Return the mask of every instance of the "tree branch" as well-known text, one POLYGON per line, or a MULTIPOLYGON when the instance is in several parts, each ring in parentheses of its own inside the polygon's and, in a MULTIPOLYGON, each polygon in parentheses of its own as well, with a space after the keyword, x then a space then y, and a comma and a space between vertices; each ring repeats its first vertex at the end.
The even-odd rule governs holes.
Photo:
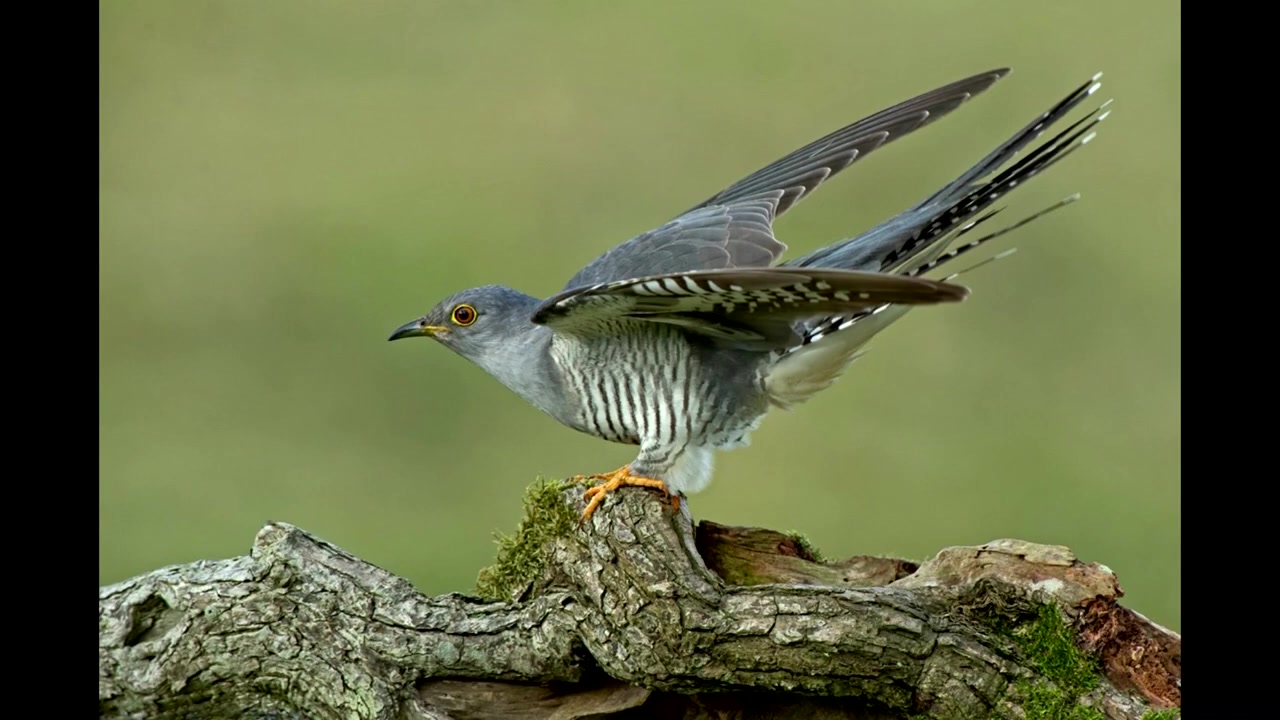
MULTIPOLYGON (((937 718, 1014 717, 1047 703, 1103 713, 1078 717, 1140 718, 1148 709, 1180 706, 1180 637, 1117 604, 1121 589, 1107 568, 1079 562, 1067 549, 1009 540, 944 550, 920 567, 906 561, 863 557, 840 563, 818 563, 801 541, 770 531, 692 523, 686 511, 674 515, 647 491, 622 491, 611 497, 588 525, 555 535, 535 549, 545 562, 508 602, 488 602, 458 594, 425 598, 404 581, 292 526, 276 522, 260 530, 249 556, 166 568, 100 589, 100 716, 126 718, 296 717, 301 718, 600 718, 642 707, 649 716, 695 718, 735 709, 748 718, 781 711, 833 718, 932 717, 937 718), (1066 641, 1055 647, 1055 627, 1066 641), (1049 663, 1044 653, 1066 653, 1049 663)), ((556 491, 557 512, 575 513, 582 508, 580 487, 556 491)))

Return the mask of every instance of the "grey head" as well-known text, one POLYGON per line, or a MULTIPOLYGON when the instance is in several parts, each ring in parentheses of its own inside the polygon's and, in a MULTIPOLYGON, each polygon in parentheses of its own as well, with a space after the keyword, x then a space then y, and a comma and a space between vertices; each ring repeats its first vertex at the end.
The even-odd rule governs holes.
POLYGON ((533 328, 530 318, 540 300, 503 285, 486 285, 457 292, 439 302, 424 315, 397 328, 390 337, 392 341, 409 337, 430 337, 474 362, 526 326, 533 328))
POLYGON ((550 384, 553 374, 542 372, 551 336, 550 328, 532 323, 531 316, 542 301, 503 285, 487 285, 460 291, 442 300, 424 315, 396 328, 388 339, 392 341, 410 337, 430 337, 465 358, 541 409, 556 416, 558 389, 550 384))

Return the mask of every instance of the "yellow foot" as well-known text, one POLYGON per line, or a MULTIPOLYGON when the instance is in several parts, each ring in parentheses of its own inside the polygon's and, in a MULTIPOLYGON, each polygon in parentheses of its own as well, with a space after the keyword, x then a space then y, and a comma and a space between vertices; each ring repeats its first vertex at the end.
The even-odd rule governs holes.
POLYGON ((633 486, 653 488, 663 492, 666 497, 671 500, 674 508, 678 509, 680 500, 679 495, 672 495, 663 481, 654 479, 639 477, 631 474, 628 465, 612 472, 587 476, 576 476, 573 480, 602 480, 603 484, 594 486, 587 489, 584 494, 584 499, 589 501, 580 519, 580 523, 586 522, 604 500, 608 493, 612 492, 623 486, 633 486))

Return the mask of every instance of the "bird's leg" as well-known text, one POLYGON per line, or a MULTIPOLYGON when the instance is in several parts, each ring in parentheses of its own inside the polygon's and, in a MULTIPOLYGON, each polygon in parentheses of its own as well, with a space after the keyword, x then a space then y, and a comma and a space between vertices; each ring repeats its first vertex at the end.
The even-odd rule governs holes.
MULTIPOLYGON (((585 478, 605 481, 601 484, 588 488, 584 494, 584 499, 589 501, 579 522, 585 522, 590 518, 608 494, 624 486, 648 487, 662 491, 667 498, 671 499, 675 507, 679 508, 679 495, 671 495, 664 481, 636 476, 631 474, 629 464, 609 473, 590 475, 585 478)), ((585 476, 578 476, 574 479, 580 479, 585 476)))

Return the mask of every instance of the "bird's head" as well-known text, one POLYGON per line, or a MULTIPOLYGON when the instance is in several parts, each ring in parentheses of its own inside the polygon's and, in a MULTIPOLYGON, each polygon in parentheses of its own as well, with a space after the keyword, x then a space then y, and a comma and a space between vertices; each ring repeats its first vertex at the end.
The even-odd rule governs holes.
POLYGON ((503 286, 490 285, 459 291, 443 300, 424 315, 395 329, 388 339, 392 341, 409 337, 431 337, 466 358, 484 366, 483 360, 520 333, 534 327, 530 320, 532 312, 538 303, 537 299, 503 286))

